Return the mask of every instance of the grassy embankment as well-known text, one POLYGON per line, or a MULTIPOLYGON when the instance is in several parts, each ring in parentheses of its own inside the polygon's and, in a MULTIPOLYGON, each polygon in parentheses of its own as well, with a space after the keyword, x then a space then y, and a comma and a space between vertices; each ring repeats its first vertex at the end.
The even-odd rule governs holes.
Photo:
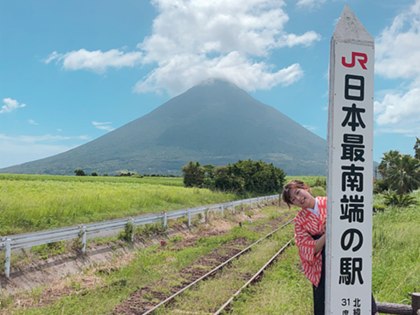
MULTIPOLYGON (((179 245, 183 240, 183 236, 176 236, 168 240, 165 246, 155 245, 136 252, 135 257, 127 264, 119 268, 115 266, 108 268, 93 267, 85 271, 83 275, 68 278, 67 282, 52 290, 57 294, 61 289, 63 293, 49 302, 48 290, 49 286, 38 288, 29 293, 11 297, 3 296, 1 300, 0 314, 88 314, 111 314, 114 308, 129 297, 135 291, 144 288, 149 288, 167 295, 170 286, 175 287, 183 281, 182 269, 192 265, 201 257, 226 244, 235 239, 245 239, 253 242, 273 229, 268 225, 263 228, 255 229, 256 225, 261 227, 278 216, 291 215, 293 211, 286 209, 280 210, 276 207, 268 207, 261 210, 264 215, 262 219, 260 213, 257 219, 238 225, 235 218, 226 213, 226 220, 231 220, 236 226, 231 230, 221 235, 212 236, 206 235, 199 238, 193 245, 185 247, 179 245)), ((280 243, 292 236, 291 225, 288 230, 282 231, 278 237, 273 239, 275 243, 280 243)), ((274 252, 273 246, 265 246, 264 253, 274 252)), ((241 264, 235 263, 241 272, 246 266, 243 261, 241 264)), ((248 264, 255 268, 259 265, 251 260, 248 264)), ((263 258, 260 251, 255 260, 263 258)), ((247 210, 248 215, 253 216, 252 210, 247 210)), ((202 225, 198 225, 195 229, 200 230, 202 225)), ((223 282, 219 282, 218 286, 223 286, 223 282)), ((207 266, 201 268, 212 268, 207 266)))

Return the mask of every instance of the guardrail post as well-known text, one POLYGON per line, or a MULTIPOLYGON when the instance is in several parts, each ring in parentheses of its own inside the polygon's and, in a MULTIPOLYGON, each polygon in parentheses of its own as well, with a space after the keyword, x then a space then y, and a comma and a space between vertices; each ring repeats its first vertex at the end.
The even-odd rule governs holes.
POLYGON ((167 212, 165 212, 167 211, 163 212, 163 227, 166 228, 167 228, 167 212))
POLYGON ((412 293, 412 313, 413 315, 417 315, 420 314, 420 293, 412 293))
POLYGON ((130 218, 130 220, 129 221, 132 226, 132 230, 131 234, 130 238, 131 236, 131 241, 133 244, 134 240, 135 229, 134 222, 134 218, 130 218))
POLYGON ((10 273, 11 255, 11 240, 12 239, 9 238, 5 239, 5 274, 6 278, 8 278, 10 277, 10 273))
POLYGON ((188 227, 191 227, 191 213, 190 209, 187 209, 188 223, 188 227))
POLYGON ((81 250, 84 255, 86 252, 87 238, 87 234, 86 227, 84 224, 81 228, 81 238, 82 246, 81 250))
MULTIPOLYGON (((77 248, 84 254, 87 249, 87 225, 80 225, 73 228, 69 232, 58 229, 50 232, 53 233, 45 237, 43 236, 37 244, 39 245, 46 244, 51 240, 47 237, 52 237, 55 232, 59 232, 61 234, 62 240, 67 240, 69 236, 73 239, 77 238, 77 248)), ((4 272, 6 277, 10 278, 11 261, 12 239, 5 237, 1 238, 0 247, 5 249, 5 255, 4 272)), ((212 209, 218 209, 217 206, 211 207, 210 205, 209 208, 199 207, 192 210, 188 209, 187 211, 188 219, 188 226, 192 226, 192 216, 195 214, 199 214, 200 218, 204 215, 204 219, 207 223, 209 219, 209 211, 212 209)), ((164 228, 167 228, 168 224, 168 212, 161 212, 161 218, 157 212, 152 217, 150 222, 143 219, 140 224, 156 223, 162 218, 164 228)), ((234 201, 232 202, 227 202, 221 205, 221 209, 223 216, 226 210, 228 214, 237 212, 236 207, 240 208, 241 201, 234 201)), ((30 240, 29 238, 38 237, 38 233, 33 233, 30 237, 28 236, 19 240, 19 246, 14 240, 13 249, 32 247, 30 240)), ((89 226, 89 231, 90 233, 98 231, 102 225, 89 226)), ((117 222, 120 229, 127 221, 127 218, 117 222)), ((108 226, 111 222, 105 222, 104 226, 108 226)), ((274 198, 264 197, 268 200, 270 200, 274 198)), ((133 223, 133 218, 128 222, 133 223)), ((112 227, 114 227, 115 222, 112 222, 112 227)), ((169 212, 169 216, 171 216, 173 212, 169 212)), ((248 201, 244 201, 244 203, 251 203, 248 201)), ((59 241, 58 237, 54 240, 59 241)), ((45 231, 41 234, 45 235, 45 231)), ((104 227, 106 230, 108 227, 104 227)), ((176 214, 179 215, 178 211, 176 214)))

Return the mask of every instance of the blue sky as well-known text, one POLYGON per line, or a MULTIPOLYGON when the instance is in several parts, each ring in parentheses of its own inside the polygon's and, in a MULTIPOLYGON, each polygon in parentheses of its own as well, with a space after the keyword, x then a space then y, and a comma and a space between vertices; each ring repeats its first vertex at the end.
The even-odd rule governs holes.
POLYGON ((152 0, 83 0, 62 1, 44 0, 0 0, 0 168, 54 155, 85 143, 148 113, 174 96, 211 77, 218 77, 232 81, 262 102, 275 108, 320 136, 326 139, 327 125, 329 47, 335 24, 346 3, 375 39, 375 96, 374 159, 379 162, 383 153, 393 149, 412 154, 416 136, 420 138, 420 0, 348 0, 297 0, 293 1, 271 0, 152 0))

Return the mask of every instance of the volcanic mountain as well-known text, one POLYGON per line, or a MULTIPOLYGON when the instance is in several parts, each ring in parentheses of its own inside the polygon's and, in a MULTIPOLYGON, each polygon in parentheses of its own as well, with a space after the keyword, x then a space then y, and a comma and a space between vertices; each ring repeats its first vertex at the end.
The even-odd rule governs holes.
POLYGON ((63 153, 46 158, 2 169, 0 172, 15 173, 60 174, 74 174, 74 169, 82 169, 87 173, 94 172, 112 174, 121 170, 135 171, 142 174, 180 174, 182 166, 191 161, 198 161, 203 164, 223 165, 246 159, 261 160, 272 163, 291 175, 326 175, 327 147, 326 141, 303 127, 277 110, 258 101, 232 83, 220 80, 208 80, 173 98, 148 114, 129 123, 90 142, 63 153))

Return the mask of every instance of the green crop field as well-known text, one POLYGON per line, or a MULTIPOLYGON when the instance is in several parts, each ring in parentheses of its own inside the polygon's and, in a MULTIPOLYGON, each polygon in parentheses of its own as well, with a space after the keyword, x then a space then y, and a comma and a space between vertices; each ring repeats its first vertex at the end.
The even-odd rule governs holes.
MULTIPOLYGON (((211 191, 207 189, 185 188, 181 177, 126 177, 104 176, 68 176, 46 175, 12 174, 0 174, 0 235, 8 235, 99 221, 157 212, 167 211, 234 200, 240 198, 232 194, 211 191)), ((325 177, 311 176, 298 177, 314 187, 317 181, 325 180, 325 177)), ((286 181, 295 178, 289 176, 286 181)))
POLYGON ((156 212, 167 211, 209 204, 224 202, 237 199, 236 195, 210 191, 209 189, 183 188, 182 178, 166 177, 145 177, 141 178, 129 177, 75 176, 27 175, 10 175, 0 174, 0 235, 6 235, 46 229, 137 215, 156 212))

